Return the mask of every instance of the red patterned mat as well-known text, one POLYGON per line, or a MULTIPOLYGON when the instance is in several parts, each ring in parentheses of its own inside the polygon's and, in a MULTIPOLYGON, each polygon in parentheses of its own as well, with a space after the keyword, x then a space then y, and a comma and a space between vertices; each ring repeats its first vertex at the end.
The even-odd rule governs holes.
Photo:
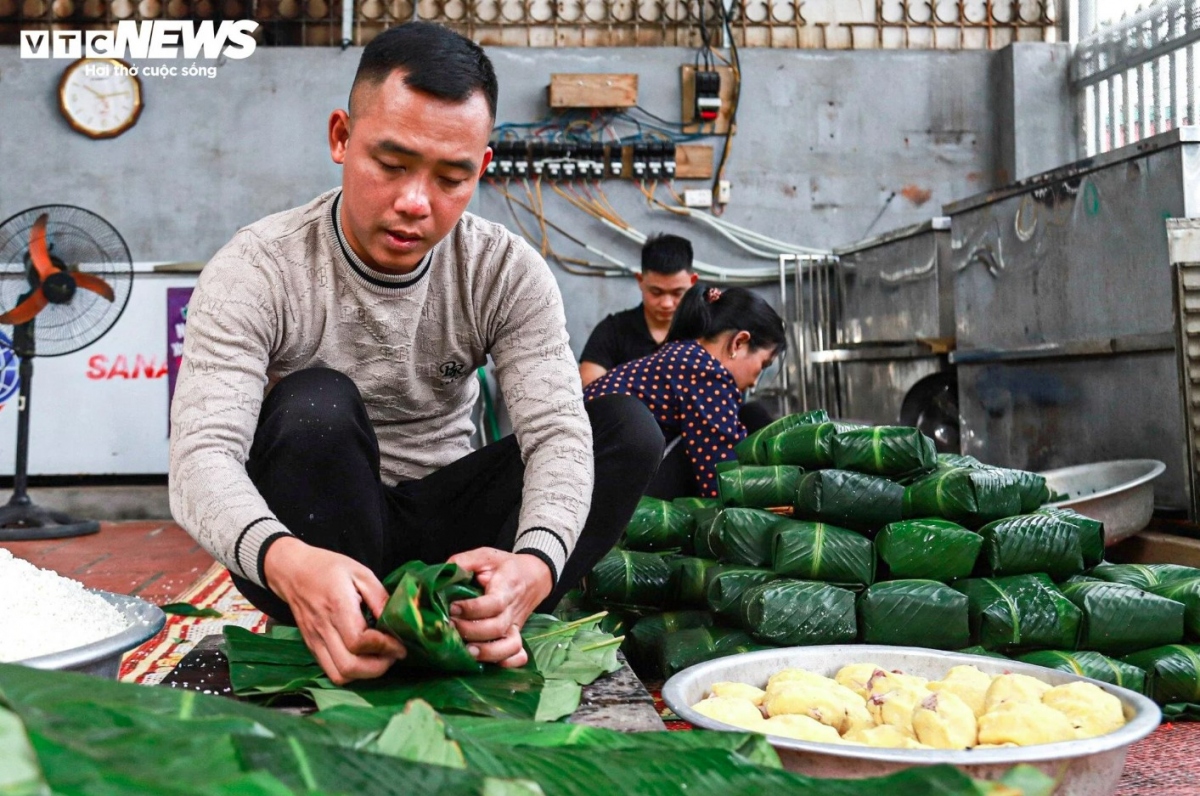
MULTIPOLYGON (((1131 748, 1116 796, 1200 796, 1200 723, 1168 723, 1161 726, 1152 734, 1131 748)), ((692 726, 679 718, 663 703, 659 684, 650 683, 648 687, 661 717, 669 730, 691 730, 692 726)))
POLYGON ((120 681, 150 684, 158 684, 200 640, 209 635, 221 633, 226 625, 236 624, 254 632, 262 632, 267 621, 266 616, 253 607, 232 584, 228 571, 221 564, 214 564, 198 582, 177 598, 176 602, 186 602, 201 608, 213 608, 221 613, 221 618, 186 617, 168 614, 166 625, 160 633, 125 656, 122 662, 119 677, 120 681))

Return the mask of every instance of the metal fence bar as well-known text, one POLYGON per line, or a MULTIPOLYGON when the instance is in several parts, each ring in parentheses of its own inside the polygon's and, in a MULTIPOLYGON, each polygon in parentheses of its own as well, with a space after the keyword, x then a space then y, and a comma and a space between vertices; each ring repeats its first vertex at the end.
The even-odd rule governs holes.
MULTIPOLYGON (((1191 44, 1185 47, 1186 63, 1186 82, 1184 88, 1186 99, 1186 109, 1185 124, 1190 125, 1196 122, 1195 107, 1195 52, 1197 45, 1191 44)), ((1189 26, 1193 24, 1192 17, 1188 16, 1189 26)))

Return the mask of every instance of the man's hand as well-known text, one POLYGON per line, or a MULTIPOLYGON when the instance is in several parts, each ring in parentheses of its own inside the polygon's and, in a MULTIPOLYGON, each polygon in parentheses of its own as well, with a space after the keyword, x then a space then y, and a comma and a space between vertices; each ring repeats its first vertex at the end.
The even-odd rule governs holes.
POLYGON ((353 680, 380 677, 397 660, 405 657, 406 651, 402 643, 391 635, 368 628, 360 607, 364 602, 377 618, 381 614, 389 596, 373 572, 353 559, 338 553, 311 546, 294 537, 282 537, 270 545, 264 560, 264 573, 272 590, 288 603, 307 645, 328 677, 337 685, 343 685, 353 680))
POLYGON ((452 603, 451 612, 456 626, 472 654, 480 661, 497 663, 505 667, 521 667, 529 660, 522 644, 520 629, 537 606, 550 595, 553 585, 550 569, 542 560, 533 555, 513 553, 485 547, 463 552, 451 557, 449 561, 473 573, 486 592, 481 597, 452 603))

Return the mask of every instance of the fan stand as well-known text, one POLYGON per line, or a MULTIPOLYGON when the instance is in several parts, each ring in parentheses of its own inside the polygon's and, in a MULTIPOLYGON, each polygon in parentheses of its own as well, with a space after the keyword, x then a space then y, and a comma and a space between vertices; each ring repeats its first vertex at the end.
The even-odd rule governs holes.
POLYGON ((28 478, 27 469, 28 465, 30 396, 33 371, 33 321, 13 327, 13 349, 20 359, 19 374, 17 454, 13 494, 6 506, 0 507, 0 542, 66 538, 97 533, 101 529, 97 521, 78 521, 63 513, 45 509, 33 503, 27 494, 28 478))

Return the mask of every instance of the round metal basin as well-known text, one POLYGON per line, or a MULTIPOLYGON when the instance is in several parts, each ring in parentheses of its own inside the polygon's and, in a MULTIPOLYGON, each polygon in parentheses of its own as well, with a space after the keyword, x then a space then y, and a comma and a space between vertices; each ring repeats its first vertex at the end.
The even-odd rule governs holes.
POLYGON ((13 662, 39 669, 71 671, 95 675, 109 679, 117 679, 123 654, 147 641, 160 631, 165 623, 165 615, 159 607, 135 597, 99 590, 90 590, 114 606, 124 617, 128 625, 124 630, 110 637, 85 645, 46 655, 13 662))
POLYGON ((970 664, 988 674, 1019 673, 1034 676, 1054 686, 1077 681, 1091 682, 1122 701, 1127 724, 1113 733, 1084 740, 1013 748, 970 750, 920 750, 878 749, 865 746, 815 743, 767 735, 786 769, 810 776, 830 778, 858 778, 880 776, 910 767, 949 764, 980 780, 996 780, 1016 764, 1029 764, 1054 777, 1062 777, 1055 796, 1104 796, 1116 792, 1129 746, 1153 732, 1162 716, 1156 703, 1132 691, 1071 674, 1010 660, 916 648, 873 645, 837 645, 766 650, 727 657, 690 667, 668 680, 661 693, 666 704, 679 716, 695 726, 718 730, 746 731, 699 714, 690 707, 705 697, 714 682, 733 681, 764 687, 770 675, 784 668, 799 667, 831 678, 843 666, 853 663, 874 663, 885 669, 939 680, 952 666, 970 664))
POLYGON ((1110 545, 1136 534, 1146 528, 1152 516, 1154 503, 1153 480, 1165 471, 1165 464, 1157 460, 1115 460, 1051 470, 1042 473, 1053 492, 1068 495, 1067 499, 1050 505, 1074 509, 1080 513, 1105 523, 1105 544, 1110 545))

